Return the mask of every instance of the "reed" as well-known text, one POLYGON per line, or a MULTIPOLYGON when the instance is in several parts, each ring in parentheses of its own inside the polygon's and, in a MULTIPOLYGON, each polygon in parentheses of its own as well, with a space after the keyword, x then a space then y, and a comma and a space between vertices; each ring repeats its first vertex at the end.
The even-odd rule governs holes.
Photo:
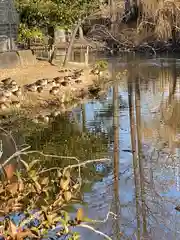
POLYGON ((138 26, 138 30, 141 31, 142 35, 146 36, 147 35, 147 31, 152 31, 153 35, 154 38, 158 40, 168 40, 169 38, 173 38, 173 32, 177 32, 179 29, 179 24, 177 20, 178 20, 180 13, 180 1, 178 0, 143 0, 141 1, 142 17, 140 23, 138 26))

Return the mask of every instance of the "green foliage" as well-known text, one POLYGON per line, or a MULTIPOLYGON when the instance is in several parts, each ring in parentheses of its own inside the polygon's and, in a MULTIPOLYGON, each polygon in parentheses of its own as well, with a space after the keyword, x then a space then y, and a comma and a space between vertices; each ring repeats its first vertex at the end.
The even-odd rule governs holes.
POLYGON ((100 60, 96 62, 94 66, 94 68, 100 71, 104 71, 107 70, 108 65, 107 61, 101 60, 100 60))
POLYGON ((88 16, 94 12, 98 7, 99 1, 97 0, 91 0, 93 1, 85 0, 16 0, 16 6, 18 11, 20 15, 20 21, 25 24, 29 27, 35 26, 40 27, 54 26, 58 25, 65 26, 71 26, 80 18, 82 19, 88 16))
POLYGON ((26 43, 29 40, 38 39, 43 40, 43 35, 42 31, 38 28, 36 27, 28 28, 26 24, 21 23, 19 26, 18 42, 26 43))
MULTIPOLYGON (((76 156, 80 161, 80 162, 89 159, 96 159, 108 156, 108 141, 106 135, 102 133, 102 134, 91 133, 87 131, 81 132, 81 128, 78 123, 73 121, 69 119, 69 114, 61 115, 51 119, 51 121, 48 126, 40 123, 35 123, 31 120, 25 116, 24 110, 17 115, 7 115, 7 118, 3 124, 9 126, 14 136, 22 136, 25 140, 26 144, 30 145, 33 150, 41 151, 47 154, 52 155, 54 154, 62 156, 68 156, 73 158, 72 159, 60 158, 48 158, 48 162, 46 157, 40 156, 37 154, 32 154, 28 156, 25 160, 30 164, 33 160, 41 158, 40 166, 45 168, 58 167, 62 168, 68 164, 74 164, 78 161, 72 157, 76 156), (10 122, 6 120, 11 118, 10 122), (22 124, 18 125, 20 121, 22 124)), ((100 180, 103 176, 97 173, 95 168, 95 164, 89 164, 87 168, 83 168, 81 174, 82 178, 85 180, 87 179, 94 182, 100 180)))

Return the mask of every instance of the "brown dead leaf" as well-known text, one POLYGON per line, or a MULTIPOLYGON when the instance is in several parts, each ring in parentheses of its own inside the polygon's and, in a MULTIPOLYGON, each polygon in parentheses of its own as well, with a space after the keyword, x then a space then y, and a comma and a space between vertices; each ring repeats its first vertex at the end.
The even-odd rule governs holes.
POLYGON ((16 234, 16 240, 22 240, 27 237, 32 238, 38 238, 38 236, 37 236, 30 231, 31 230, 25 230, 27 231, 19 232, 16 234))
POLYGON ((67 178, 70 178, 70 171, 68 170, 64 170, 63 172, 63 176, 67 178))
POLYGON ((23 204, 19 203, 15 203, 12 207, 12 211, 19 211, 23 209, 23 204))
POLYGON ((18 185, 19 189, 18 188, 19 192, 23 192, 24 188, 24 184, 21 178, 18 182, 19 186, 18 185))
POLYGON ((63 199, 61 195, 59 197, 53 204, 54 208, 56 206, 61 206, 63 203, 63 199))
POLYGON ((10 192, 11 192, 12 195, 16 193, 17 193, 18 189, 18 183, 16 182, 9 184, 8 185, 6 189, 10 192))
POLYGON ((68 179, 66 180, 62 178, 60 182, 60 185, 61 189, 66 190, 68 190, 69 185, 70 181, 70 178, 66 178, 68 179))
POLYGON ((7 205, 9 207, 11 207, 14 203, 15 202, 14 198, 12 198, 8 200, 7 205))
POLYGON ((81 184, 77 183, 73 185, 73 189, 77 190, 80 186, 80 185, 81 184))
POLYGON ((61 171, 58 171, 58 172, 57 176, 58 174, 58 177, 59 179, 62 175, 61 171))
POLYGON ((17 228, 14 223, 10 220, 9 223, 9 233, 13 239, 16 237, 17 233, 17 228))
POLYGON ((69 202, 71 200, 72 196, 71 192, 70 191, 66 191, 65 193, 64 191, 64 197, 67 202, 69 202))
POLYGON ((48 222, 51 224, 53 224, 54 220, 57 216, 57 214, 55 212, 54 214, 46 215, 47 217, 48 222))

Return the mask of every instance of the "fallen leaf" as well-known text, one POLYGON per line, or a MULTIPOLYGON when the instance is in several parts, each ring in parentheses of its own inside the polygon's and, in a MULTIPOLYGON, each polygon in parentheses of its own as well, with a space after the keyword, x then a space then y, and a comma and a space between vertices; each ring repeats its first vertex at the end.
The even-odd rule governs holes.
POLYGON ((64 191, 64 197, 67 202, 69 202, 71 200, 72 196, 71 192, 70 191, 66 191, 65 193, 64 191))

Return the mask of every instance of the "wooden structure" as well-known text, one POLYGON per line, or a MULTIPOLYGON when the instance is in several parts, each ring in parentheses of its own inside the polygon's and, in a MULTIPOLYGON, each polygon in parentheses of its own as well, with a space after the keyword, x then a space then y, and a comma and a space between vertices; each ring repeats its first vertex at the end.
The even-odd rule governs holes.
POLYGON ((6 51, 15 49, 15 45, 14 43, 17 38, 17 28, 19 20, 18 21, 18 16, 17 12, 15 8, 14 1, 12 0, 0 0, 0 52, 4 52, 6 51))

